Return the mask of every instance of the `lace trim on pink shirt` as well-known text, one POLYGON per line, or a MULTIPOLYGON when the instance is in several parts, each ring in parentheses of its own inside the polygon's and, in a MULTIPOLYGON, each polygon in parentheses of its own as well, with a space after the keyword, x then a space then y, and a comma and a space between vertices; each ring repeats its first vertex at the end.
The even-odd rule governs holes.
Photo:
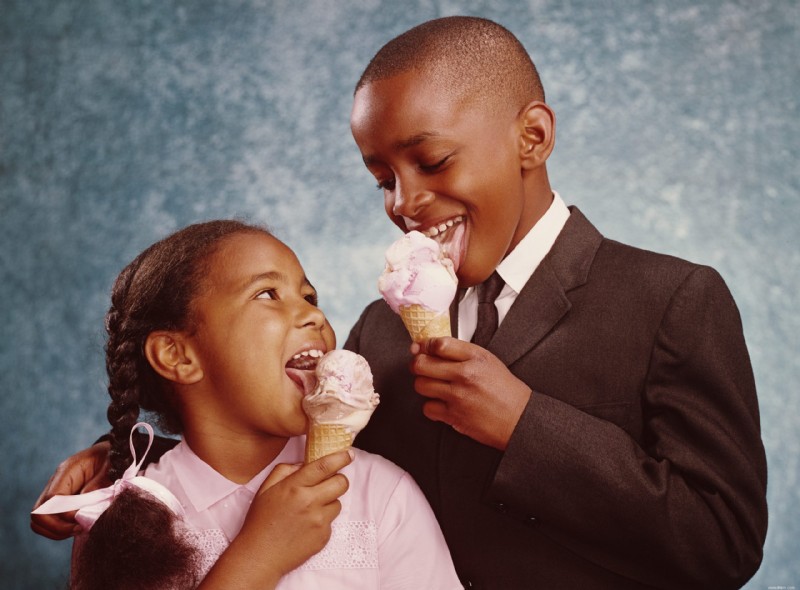
POLYGON ((377 528, 375 522, 371 521, 357 521, 333 522, 331 538, 323 549, 300 566, 298 570, 358 569, 378 569, 377 528))
MULTIPOLYGON (((374 521, 346 521, 333 523, 331 538, 323 550, 313 556, 297 569, 306 571, 340 569, 378 569, 377 528, 374 521)), ((199 566, 201 577, 205 576, 229 544, 221 529, 208 529, 204 530, 189 530, 183 531, 189 541, 197 547, 200 553, 200 562, 199 566)))
POLYGON ((200 561, 198 566, 201 579, 205 577, 211 568, 229 545, 228 540, 221 529, 194 530, 188 529, 184 531, 185 537, 199 550, 200 556, 200 561))

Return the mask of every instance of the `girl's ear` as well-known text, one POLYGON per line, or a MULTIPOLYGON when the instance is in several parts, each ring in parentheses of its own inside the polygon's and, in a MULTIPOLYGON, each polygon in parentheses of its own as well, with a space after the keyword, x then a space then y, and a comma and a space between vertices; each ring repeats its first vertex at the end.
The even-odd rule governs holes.
POLYGON ((554 147, 555 139, 555 115, 548 105, 540 101, 532 101, 525 106, 519 115, 520 131, 519 135, 521 164, 523 169, 534 169, 545 164, 554 147))
POLYGON ((164 331, 156 331, 149 334, 145 343, 145 354, 150 364, 159 375, 173 382, 187 385, 196 383, 202 379, 204 374, 197 355, 191 344, 184 335, 178 332, 164 331))

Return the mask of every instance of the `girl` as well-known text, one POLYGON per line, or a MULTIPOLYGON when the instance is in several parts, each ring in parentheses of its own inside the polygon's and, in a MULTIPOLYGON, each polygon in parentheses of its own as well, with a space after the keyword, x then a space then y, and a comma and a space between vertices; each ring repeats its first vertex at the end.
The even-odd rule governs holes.
POLYGON ((116 484, 82 499, 84 513, 101 512, 112 496, 113 502, 92 525, 93 514, 78 519, 91 532, 76 539, 73 561, 74 588, 194 588, 239 587, 292 589, 309 588, 461 588, 435 517, 410 476, 388 461, 359 450, 333 455, 302 467, 290 466, 302 461, 306 420, 300 403, 317 358, 335 346, 335 337, 317 302, 316 293, 293 252, 264 229, 232 221, 214 221, 190 226, 149 247, 121 272, 112 291, 112 305, 106 317, 111 465, 109 476, 116 484), (131 438, 141 408, 155 414, 163 431, 182 434, 182 441, 139 477, 131 438))

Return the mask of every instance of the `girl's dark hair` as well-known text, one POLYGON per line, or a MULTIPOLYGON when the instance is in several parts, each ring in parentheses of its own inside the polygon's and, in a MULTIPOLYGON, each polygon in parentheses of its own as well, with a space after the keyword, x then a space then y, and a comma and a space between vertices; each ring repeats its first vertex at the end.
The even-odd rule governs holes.
MULTIPOLYGON (((149 333, 160 330, 192 330, 194 323, 192 303, 199 293, 211 259, 224 240, 236 234, 249 233, 272 234, 264 228, 233 220, 218 220, 191 225, 150 246, 121 271, 112 288, 111 306, 106 316, 106 367, 109 379, 108 390, 111 400, 107 413, 111 428, 109 439, 111 444, 109 478, 114 482, 132 462, 129 444, 131 429, 138 420, 141 409, 148 410, 164 433, 180 433, 183 429, 171 386, 152 369, 143 351, 149 333)), ((176 519, 167 507, 145 493, 126 491, 119 495, 92 527, 73 572, 73 587, 81 589, 108 588, 190 588, 195 586, 195 551, 176 529, 176 519)))
POLYGON ((72 572, 72 590, 85 590, 194 589, 200 582, 199 556, 195 547, 185 541, 176 527, 180 526, 167 506, 147 493, 137 488, 128 488, 117 495, 109 507, 95 523, 79 551, 72 572))

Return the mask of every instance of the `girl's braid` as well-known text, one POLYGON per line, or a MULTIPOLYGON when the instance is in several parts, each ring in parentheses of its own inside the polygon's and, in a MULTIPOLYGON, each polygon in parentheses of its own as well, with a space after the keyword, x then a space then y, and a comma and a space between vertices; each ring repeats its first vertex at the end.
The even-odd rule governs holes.
POLYGON ((109 456, 111 465, 109 476, 112 481, 119 478, 132 461, 129 445, 130 432, 140 414, 139 367, 143 342, 127 307, 127 296, 131 281, 139 265, 131 264, 118 278, 112 294, 112 305, 106 317, 106 328, 108 335, 106 347, 106 367, 109 379, 108 391, 111 399, 107 412, 107 417, 111 427, 110 437, 111 449, 109 456))

